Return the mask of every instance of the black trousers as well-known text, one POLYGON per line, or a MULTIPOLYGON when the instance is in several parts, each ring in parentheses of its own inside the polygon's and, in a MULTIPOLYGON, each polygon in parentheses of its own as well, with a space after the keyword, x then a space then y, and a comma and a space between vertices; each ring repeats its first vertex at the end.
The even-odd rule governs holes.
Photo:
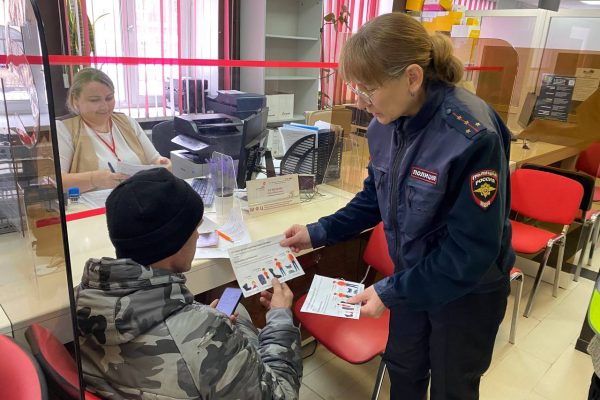
POLYGON ((600 379, 594 372, 592 375, 590 387, 588 396, 588 400, 600 400, 600 379))
POLYGON ((494 292, 482 294, 470 294, 449 303, 433 311, 423 312, 414 312, 398 307, 391 309, 390 328, 388 343, 384 357, 391 381, 391 400, 425 400, 428 386, 431 378, 430 399, 435 400, 466 400, 479 399, 479 388, 480 378, 490 365, 495 338, 500 324, 505 314, 509 290, 508 286, 494 292))

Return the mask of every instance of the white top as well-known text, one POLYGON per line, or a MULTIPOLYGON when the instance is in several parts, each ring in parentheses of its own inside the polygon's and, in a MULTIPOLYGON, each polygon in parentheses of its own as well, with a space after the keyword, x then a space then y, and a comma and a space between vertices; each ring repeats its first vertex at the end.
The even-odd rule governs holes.
MULTIPOLYGON (((61 169, 64 172, 69 172, 74 154, 74 148, 71 134, 62 121, 57 120, 56 122, 61 169)), ((87 134, 92 140, 98 159, 98 170, 109 170, 108 162, 115 166, 118 160, 106 144, 102 142, 91 128, 84 124, 86 130, 81 134, 87 134)), ((123 136, 115 124, 112 124, 112 133, 115 143, 115 150, 121 161, 140 165, 141 161, 128 145, 123 136)), ((146 158, 149 164, 154 163, 160 156, 150 140, 139 124, 131 118, 127 117, 143 149, 146 158)), ((98 133, 109 145, 112 141, 109 133, 98 133)))

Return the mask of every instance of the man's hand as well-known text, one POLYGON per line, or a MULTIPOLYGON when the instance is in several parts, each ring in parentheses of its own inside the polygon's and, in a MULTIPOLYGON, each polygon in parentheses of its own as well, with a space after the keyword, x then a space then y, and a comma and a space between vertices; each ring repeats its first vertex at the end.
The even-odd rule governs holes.
MULTIPOLYGON (((229 317, 232 323, 235 323, 239 314, 238 312, 234 312, 234 314, 230 316, 229 317)), ((212 301, 209 306, 214 309, 215 309, 219 301, 219 299, 216 299, 212 301)))
POLYGON ((108 170, 98 170, 92 172, 90 183, 92 183, 94 187, 101 189, 112 188, 116 187, 119 183, 128 178, 130 176, 120 173, 114 173, 108 170))
POLYGON ((172 164, 170 160, 168 158, 160 156, 155 162, 155 163, 153 164, 162 166, 164 167, 170 171, 172 171, 172 164))
POLYGON ((261 294, 260 301, 263 306, 268 309, 281 308, 291 308, 293 301, 293 294, 292 292, 286 283, 280 283, 277 278, 273 278, 272 281, 273 288, 272 291, 262 291, 261 294))
POLYGON ((300 250, 307 249, 312 247, 312 245, 308 231, 306 226, 302 225, 294 224, 284 232, 285 239, 280 242, 280 245, 284 247, 289 247, 295 252, 299 252, 300 250))
POLYGON ((375 290, 373 286, 369 286, 366 290, 351 298, 347 300, 348 303, 353 304, 362 304, 361 309, 361 316, 365 315, 364 316, 376 318, 380 317, 385 311, 386 307, 381 300, 375 290))

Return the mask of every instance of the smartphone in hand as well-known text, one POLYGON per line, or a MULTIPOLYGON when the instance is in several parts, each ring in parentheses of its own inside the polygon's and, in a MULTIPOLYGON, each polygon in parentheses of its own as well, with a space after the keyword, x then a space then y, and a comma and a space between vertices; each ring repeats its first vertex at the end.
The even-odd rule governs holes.
POLYGON ((216 309, 222 312, 228 316, 232 315, 237 307, 241 299, 242 295, 241 289, 228 287, 224 291, 220 298, 216 307, 216 309))

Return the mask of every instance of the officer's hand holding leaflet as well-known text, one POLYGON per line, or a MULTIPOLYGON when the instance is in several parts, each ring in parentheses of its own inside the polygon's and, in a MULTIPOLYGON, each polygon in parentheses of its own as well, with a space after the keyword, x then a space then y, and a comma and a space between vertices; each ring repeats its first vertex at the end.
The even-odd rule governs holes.
POLYGON ((381 300, 378 295, 373 286, 369 286, 366 290, 345 301, 351 304, 362 304, 361 309, 361 317, 366 317, 377 318, 381 316, 385 311, 386 307, 381 300))
POLYGON ((294 252, 298 252, 301 250, 308 249, 312 247, 311 241, 307 227, 303 225, 296 224, 293 225, 284 232, 286 239, 282 240, 279 244, 283 247, 290 247, 294 252))

